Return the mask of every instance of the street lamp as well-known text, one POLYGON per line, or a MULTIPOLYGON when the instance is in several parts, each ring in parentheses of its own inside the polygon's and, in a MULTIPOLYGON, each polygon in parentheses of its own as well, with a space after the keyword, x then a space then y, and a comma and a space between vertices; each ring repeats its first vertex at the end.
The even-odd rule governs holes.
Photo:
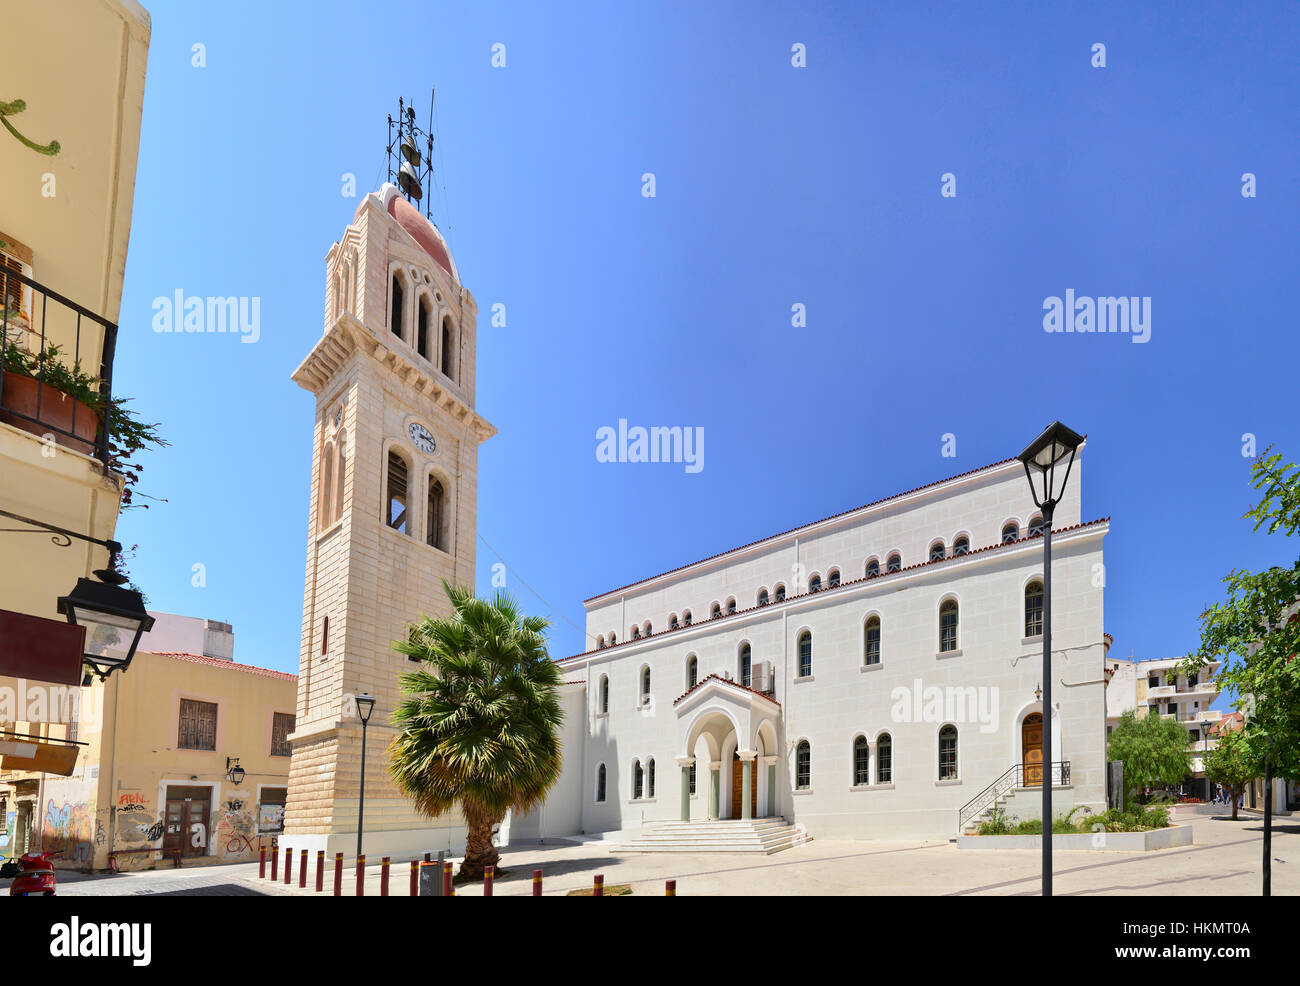
POLYGON ((367 693, 363 693, 355 697, 357 712, 362 724, 362 740, 360 786, 357 843, 357 858, 361 858, 363 830, 366 735, 367 725, 375 703, 375 698, 367 693))
POLYGON ((1057 421, 1047 427, 1018 457, 1024 466, 1035 505, 1042 513, 1044 528, 1043 662, 1042 675, 1044 725, 1042 741, 1043 760, 1046 771, 1042 788, 1042 897, 1052 896, 1052 805, 1051 794, 1052 772, 1051 711, 1051 540, 1053 511, 1063 496, 1077 450, 1083 441, 1083 437, 1057 421), (1057 481, 1058 466, 1068 457, 1058 486, 1057 481), (1035 472, 1040 480, 1040 486, 1035 486, 1035 472))
POLYGON ((237 786, 242 782, 246 774, 246 770, 239 765, 239 758, 235 758, 227 757, 227 768, 226 777, 233 784, 237 786))
POLYGON ((155 619, 146 612, 141 593, 124 587, 127 578, 111 567, 93 572, 99 581, 80 577, 70 594, 58 598, 57 607, 59 613, 66 616, 68 623, 86 627, 83 661, 104 681, 112 671, 126 671, 133 658, 142 634, 152 629, 155 619))

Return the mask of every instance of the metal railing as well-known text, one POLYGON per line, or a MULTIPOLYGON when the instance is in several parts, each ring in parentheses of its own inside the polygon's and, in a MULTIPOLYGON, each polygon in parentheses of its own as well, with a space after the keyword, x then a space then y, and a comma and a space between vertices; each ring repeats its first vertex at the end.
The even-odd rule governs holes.
POLYGON ((0 405, 6 415, 38 425, 43 431, 66 437, 71 448, 88 447, 102 464, 108 464, 110 432, 107 413, 111 400, 112 375, 118 325, 31 278, 7 267, 0 271, 0 405), (45 385, 51 369, 50 361, 41 358, 52 342, 60 346, 59 362, 71 371, 82 363, 83 351, 92 352, 91 339, 83 340, 83 326, 88 334, 95 332, 103 335, 97 374, 102 411, 95 421, 94 437, 87 439, 85 432, 78 434, 78 425, 86 427, 85 410, 73 402, 70 423, 65 427, 51 422, 41 413, 45 398, 45 385), (4 398, 6 364, 10 344, 32 355, 37 361, 35 415, 19 411, 4 398), (11 307, 11 299, 20 299, 17 307, 11 307), (72 351, 68 352, 66 340, 72 341, 72 351), (51 329, 55 330, 58 339, 51 339, 51 329))
MULTIPOLYGON (((1019 763, 1012 766, 997 779, 959 809, 959 819, 958 832, 962 831, 968 822, 992 806, 995 800, 1014 788, 1041 787, 1044 765, 1040 763, 1019 763)), ((1070 784, 1071 770, 1071 761, 1058 761, 1051 764, 1051 786, 1064 786, 1070 784)))

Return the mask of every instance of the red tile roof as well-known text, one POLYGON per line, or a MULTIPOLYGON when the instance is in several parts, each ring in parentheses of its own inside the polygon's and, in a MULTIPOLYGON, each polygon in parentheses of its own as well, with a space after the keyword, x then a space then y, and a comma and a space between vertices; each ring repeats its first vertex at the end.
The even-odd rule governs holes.
MULTIPOLYGON (((1000 543, 968 551, 965 555, 955 556, 950 555, 940 559, 928 560, 904 567, 897 572, 887 572, 843 582, 834 587, 824 584, 818 592, 809 591, 793 596, 787 596, 784 602, 832 592, 875 579, 886 579, 929 566, 957 562, 975 555, 1011 547, 1044 536, 1037 534, 1008 543, 1000 543)), ((724 613, 719 616, 625 640, 620 643, 557 659, 560 663, 645 641, 663 635, 704 626, 766 608, 757 604, 746 609, 738 610, 734 613, 724 613)), ((1099 519, 1053 530, 1054 536, 1107 523, 1112 519, 1108 516, 1099 519)), ((768 606, 782 605, 774 600, 768 606)))
POLYGON ((722 677, 715 673, 711 673, 701 680, 694 686, 673 701, 674 705, 678 704, 709 681, 716 680, 720 682, 754 694, 778 706, 781 704, 773 697, 730 679, 722 677))
POLYGON ((160 651, 150 652, 159 656, 224 669, 235 670, 246 673, 287 681, 298 681, 296 674, 236 663, 232 661, 184 652, 171 652, 160 651))
POLYGON ((1006 465, 1017 460, 1015 456, 988 465, 957 474, 847 510, 759 539, 637 581, 599 594, 583 601, 585 603, 672 573, 772 540, 783 537, 801 530, 928 489, 962 478, 1006 465))

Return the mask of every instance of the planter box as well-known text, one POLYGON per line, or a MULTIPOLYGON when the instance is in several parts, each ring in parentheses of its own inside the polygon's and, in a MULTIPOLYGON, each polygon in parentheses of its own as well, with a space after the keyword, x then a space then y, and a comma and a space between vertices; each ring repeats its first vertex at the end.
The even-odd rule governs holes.
MULTIPOLYGON (((1108 832, 1054 835, 1052 845, 1054 850, 1106 851, 1151 851, 1193 844, 1191 825, 1172 825, 1162 829, 1140 832, 1108 832)), ((1041 835, 957 836, 957 848, 968 850, 1042 850, 1041 835)))
POLYGON ((51 386, 27 376, 6 370, 3 375, 3 390, 0 394, 0 420, 39 437, 51 432, 59 446, 88 455, 93 455, 100 422, 99 416, 88 406, 51 386), (39 420, 27 420, 38 417, 38 401, 39 405, 39 420))

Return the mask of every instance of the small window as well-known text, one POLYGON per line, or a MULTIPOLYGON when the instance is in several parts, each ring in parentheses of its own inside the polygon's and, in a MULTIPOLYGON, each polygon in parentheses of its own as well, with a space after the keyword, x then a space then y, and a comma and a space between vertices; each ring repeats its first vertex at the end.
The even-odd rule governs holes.
POLYGON ((740 683, 746 687, 752 687, 752 664, 751 649, 750 644, 746 643, 741 646, 739 661, 740 683))
POLYGON ((600 683, 599 700, 599 708, 600 714, 608 714, 609 708, 609 680, 607 676, 602 676, 600 683))
POLYGON ((1024 632, 1024 637, 1035 637, 1043 634, 1043 619, 1044 587, 1042 582, 1036 580, 1029 583, 1025 589, 1024 632))
POLYGON ((640 760, 634 760, 633 765, 633 790, 632 795, 634 800, 638 800, 643 797, 644 785, 644 772, 640 760))
POLYGON ((877 739, 876 776, 876 784, 892 784, 892 739, 889 733, 884 733, 877 739))
POLYGON ((427 298, 421 298, 418 310, 417 331, 417 353, 423 358, 428 359, 429 354, 428 341, 428 335, 430 316, 430 304, 427 298))
POLYGON ((870 785, 870 773, 869 766, 870 754, 869 743, 865 736, 860 735, 855 738, 853 751, 854 761, 854 786, 870 785))
POLYGON ((775 599, 777 602, 784 601, 786 597, 786 590, 783 584, 778 584, 775 589, 775 599))
POLYGON ((958 647, 958 605, 955 600, 948 599, 940 606, 940 652, 946 652, 955 651, 958 647))
POLYGON ((597 649, 603 649, 606 647, 606 643, 604 635, 599 635, 597 638, 597 649))
POLYGON ((1045 524, 1042 516, 1035 516, 1029 523, 1028 531, 1030 537, 1042 536, 1045 532, 1045 524))
POLYGON ((617 644, 616 632, 611 632, 609 638, 609 645, 613 646, 617 644))
POLYGON ((642 669, 641 680, 641 700, 643 705, 648 704, 650 700, 651 688, 651 671, 648 666, 642 669))
POLYGON ((260 793, 258 807, 258 833, 266 835, 282 833, 284 829, 285 806, 287 801, 287 787, 262 787, 260 793))
POLYGON ((868 666, 879 664, 881 659, 881 619, 877 616, 871 616, 866 622, 864 630, 864 664, 868 666))
POLYGON ((1019 539, 1019 528, 1017 524, 1013 522, 1004 525, 1001 535, 1001 543, 1006 544, 1013 543, 1019 539))
POLYGON ((809 741, 804 740, 799 743, 796 749, 795 784, 797 790, 808 790, 811 786, 811 754, 809 741))
POLYGON ((821 579, 819 575, 813 575, 809 582, 809 591, 815 593, 820 591, 822 587, 821 579))
POLYGON ((692 622, 692 616, 690 611, 686 610, 683 614, 682 619, 684 626, 690 626, 692 622))
POLYGON ((726 605, 726 611, 728 615, 734 614, 737 609, 737 604, 734 598, 728 598, 726 605))
POLYGON ((650 799, 655 797, 655 762, 653 758, 649 758, 647 766, 647 795, 650 799))
POLYGON ((605 764, 601 763, 598 767, 597 772, 595 802, 602 803, 606 801, 607 785, 607 773, 605 764))
POLYGON ((390 328, 392 333, 400 338, 403 330, 403 292, 402 281, 398 275, 394 274, 392 284, 390 318, 390 328))
POLYGON ((951 725, 946 725, 941 730, 939 736, 939 760, 938 764, 940 780, 956 779, 958 775, 958 735, 956 727, 951 725))
POLYGON ((637 625, 633 625, 631 629, 631 639, 639 639, 641 635, 640 629, 637 625))
POLYGON ((295 719, 293 714, 277 712, 273 714, 273 720, 272 741, 270 755, 284 757, 291 756, 291 748, 288 737, 293 731, 295 719))
POLYGON ((440 481, 430 476, 427 507, 427 525, 426 540, 427 544, 443 551, 448 551, 446 507, 444 490, 440 481))
POLYGON ((969 538, 962 536, 956 539, 953 546, 953 557, 964 556, 970 552, 970 545, 969 538))
POLYGON ((388 515, 386 519, 387 526, 404 534, 408 532, 408 467, 404 458, 394 450, 389 450, 388 457, 387 492, 388 496, 388 515))
POLYGON ((679 620, 677 614, 671 614, 669 622, 669 629, 674 630, 679 628, 679 620))
POLYGON ((647 620, 644 625, 643 630, 643 635, 647 637, 652 635, 652 626, 651 621, 647 620))
POLYGON ((180 703, 178 749, 215 751, 216 747, 217 717, 218 707, 216 703, 182 699, 180 703))
POLYGON ((450 379, 455 379, 454 368, 454 333, 451 318, 448 316, 443 319, 441 337, 441 373, 450 379))
POLYGON ((716 602, 712 604, 710 611, 710 618, 715 619, 721 617, 721 606, 716 602))
POLYGON ((945 547, 943 541, 938 541, 931 545, 929 552, 929 561, 935 561, 945 559, 945 547))
POLYGON ((696 794, 696 765, 693 761, 689 766, 689 794, 693 796, 696 794))
POLYGON ((768 590, 764 589, 759 592, 757 599, 758 605, 761 607, 769 605, 769 595, 768 590))
POLYGON ((881 570, 879 560, 874 558, 867 562, 865 569, 865 573, 866 577, 870 578, 878 576, 881 570))
POLYGON ((696 656, 690 655, 687 661, 687 686, 688 690, 695 687, 698 683, 698 660, 696 656))
POLYGON ((888 573, 900 572, 902 567, 901 560, 901 555, 897 553, 893 553, 888 557, 886 567, 888 573))
POLYGON ((323 619, 320 654, 322 658, 328 658, 329 638, 329 617, 325 616, 323 619))
POLYGON ((832 569, 828 575, 828 585, 832 588, 839 586, 841 581, 840 571, 837 569, 832 569))
POLYGON ((798 642, 799 676, 804 678, 812 675, 812 636, 811 631, 805 630, 799 635, 798 642))

